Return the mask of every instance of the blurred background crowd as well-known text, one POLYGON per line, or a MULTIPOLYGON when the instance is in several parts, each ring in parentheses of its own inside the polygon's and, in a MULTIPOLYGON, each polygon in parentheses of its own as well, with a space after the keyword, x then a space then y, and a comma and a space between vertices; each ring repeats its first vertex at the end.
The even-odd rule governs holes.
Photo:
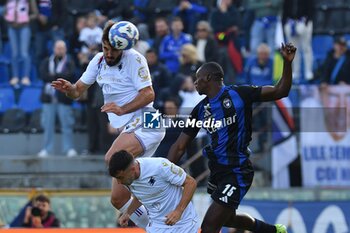
MULTIPOLYGON (((72 188, 109 189, 110 181, 105 174, 103 155, 119 133, 109 126, 107 116, 99 110, 104 101, 101 90, 96 83, 82 98, 74 101, 54 91, 49 83, 59 77, 75 82, 85 70, 92 57, 101 50, 101 38, 104 25, 108 19, 116 21, 127 20, 133 22, 139 29, 140 39, 134 48, 146 57, 150 70, 156 95, 154 105, 168 116, 185 117, 203 97, 198 95, 194 87, 195 73, 200 65, 208 61, 216 61, 225 69, 224 83, 228 85, 235 84, 269 85, 276 83, 281 76, 283 62, 278 50, 282 42, 291 42, 299 49, 293 64, 293 86, 289 97, 275 103, 257 104, 254 108, 253 125, 252 158, 256 171, 253 187, 287 188, 291 186, 316 188, 326 186, 326 190, 313 189, 312 196, 307 189, 289 189, 279 192, 275 189, 252 192, 260 200, 282 199, 286 201, 291 194, 291 200, 349 200, 350 194, 346 189, 328 193, 329 188, 350 187, 350 136, 349 132, 350 112, 350 56, 348 51, 350 36, 350 0, 125 0, 0 0, 0 154, 2 158, 0 186, 7 188, 40 187, 58 189, 72 188), (18 160, 12 155, 25 155, 18 160)), ((115 226, 114 218, 105 192, 102 201, 90 195, 70 199, 54 198, 53 205, 64 227, 97 227, 115 226), (94 213, 99 209, 104 209, 98 214, 94 213)), ((205 187, 208 172, 205 159, 201 155, 201 148, 209 142, 204 133, 200 133, 186 152, 187 156, 182 165, 199 183, 199 187, 205 187)), ((19 203, 9 196, 0 198, 0 219, 10 221, 18 210, 11 205, 27 205, 26 197, 19 203)), ((166 156, 170 146, 181 132, 180 128, 167 128, 166 136, 156 152, 156 156, 166 156)), ((298 208, 305 219, 320 214, 317 208, 305 208, 302 202, 298 208)), ((197 209, 205 206, 203 198, 201 193, 194 198, 197 209)), ((309 220, 306 231, 299 229, 294 232, 312 232, 309 220)), ((290 218, 288 225, 299 227, 300 223, 294 224, 290 218)), ((347 202, 342 209, 344 213, 349 210, 347 202)), ((275 221, 275 215, 269 213, 270 220, 275 221)), ((332 213, 326 216, 340 219, 332 213)), ((51 201, 40 201, 49 206, 51 201)), ((26 206, 21 213, 25 216, 26 206)))
MULTIPOLYGON (((133 22, 139 29, 140 39, 134 48, 146 57, 152 75, 153 85, 156 94, 155 107, 160 108, 166 115, 187 114, 203 98, 196 93, 194 86, 195 72, 200 65, 208 61, 215 61, 223 66, 225 73, 224 84, 243 84, 266 85, 275 83, 281 75, 282 63, 278 50, 282 42, 292 42, 299 49, 293 65, 293 89, 290 96, 293 106, 300 100, 300 86, 307 85, 322 87, 326 85, 350 84, 350 77, 348 43, 350 36, 350 2, 346 0, 319 1, 307 0, 146 0, 73 0, 0 0, 0 52, 0 128, 2 133, 42 133, 41 149, 36 152, 39 158, 61 153, 69 157, 81 155, 104 154, 118 133, 109 127, 106 115, 100 112, 103 101, 101 90, 96 84, 80 99, 75 102, 50 88, 50 82, 60 77, 75 82, 85 70, 92 57, 101 50, 101 42, 102 30, 106 21, 110 19, 115 21, 126 20, 133 22), (78 132, 87 133, 87 146, 79 150, 73 136, 78 132), (62 136, 60 151, 55 151, 55 136, 59 132, 62 136)), ((257 106, 255 125, 256 131, 260 131, 253 149, 257 154, 271 150, 272 143, 265 134, 272 125, 265 123, 271 119, 263 106, 257 106)), ((163 142, 156 153, 157 156, 166 156, 167 150, 182 129, 170 128, 163 142)), ((208 140, 202 133, 196 142, 187 152, 190 157, 196 154, 208 140)), ((203 171, 204 161, 196 165, 194 173, 203 171)))

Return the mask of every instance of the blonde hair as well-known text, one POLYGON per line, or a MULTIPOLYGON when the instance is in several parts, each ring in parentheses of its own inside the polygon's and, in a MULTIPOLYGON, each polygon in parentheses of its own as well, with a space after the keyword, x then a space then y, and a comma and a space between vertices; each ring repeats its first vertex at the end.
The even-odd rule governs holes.
MULTIPOLYGON (((181 54, 182 54, 186 55, 191 63, 194 64, 198 61, 198 55, 197 50, 195 46, 191 44, 186 44, 182 46, 181 50, 181 54)), ((182 56, 181 56, 180 60, 181 64, 184 64, 184 60, 182 56)))

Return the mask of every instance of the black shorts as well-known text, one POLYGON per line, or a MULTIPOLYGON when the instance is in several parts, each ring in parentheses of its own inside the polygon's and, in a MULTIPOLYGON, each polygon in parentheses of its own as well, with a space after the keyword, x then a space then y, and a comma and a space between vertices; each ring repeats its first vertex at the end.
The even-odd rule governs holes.
POLYGON ((242 199, 245 195, 249 189, 252 183, 254 175, 254 171, 251 163, 248 158, 241 167, 235 167, 216 164, 209 162, 210 175, 209 177, 207 191, 211 196, 213 200, 219 204, 233 209, 237 209, 242 199))

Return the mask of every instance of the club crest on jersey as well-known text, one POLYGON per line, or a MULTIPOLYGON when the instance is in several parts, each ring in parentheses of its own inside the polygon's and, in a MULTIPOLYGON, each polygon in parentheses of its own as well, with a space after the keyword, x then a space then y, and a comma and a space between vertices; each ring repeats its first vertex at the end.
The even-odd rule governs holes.
POLYGON ((154 185, 155 181, 154 177, 153 176, 149 179, 148 183, 152 186, 154 185))
POLYGON ((138 71, 138 75, 141 79, 143 83, 144 82, 148 80, 149 80, 150 77, 149 76, 146 68, 144 67, 140 67, 138 71))
POLYGON ((223 100, 223 106, 228 109, 229 108, 232 106, 232 103, 230 99, 226 98, 223 100))

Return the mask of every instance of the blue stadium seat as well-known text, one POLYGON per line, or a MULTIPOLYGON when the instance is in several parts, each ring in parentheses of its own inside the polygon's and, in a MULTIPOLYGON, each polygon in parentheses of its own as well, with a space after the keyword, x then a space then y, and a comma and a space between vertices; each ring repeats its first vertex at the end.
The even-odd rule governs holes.
POLYGON ((9 68, 8 64, 4 63, 0 61, 0 83, 8 83, 9 81, 9 68))
POLYGON ((333 37, 329 35, 315 35, 312 39, 312 46, 314 57, 314 58, 318 64, 319 63, 322 62, 326 57, 327 54, 329 50, 333 48, 333 37))
POLYGON ((4 57, 10 61, 11 59, 11 47, 9 42, 5 42, 4 44, 3 42, 3 53, 4 57))
POLYGON ((19 98, 18 107, 27 113, 31 113, 36 110, 41 108, 42 107, 42 103, 40 99, 42 89, 38 87, 25 87, 20 94, 19 98))
POLYGON ((23 130, 24 127, 26 123, 26 116, 23 110, 16 108, 12 108, 14 109, 8 109, 3 115, 0 126, 0 133, 17 133, 23 130))
POLYGON ((5 87, 0 87, 0 114, 2 114, 3 113, 9 109, 13 108, 16 106, 15 97, 15 93, 13 88, 4 86, 5 87))

